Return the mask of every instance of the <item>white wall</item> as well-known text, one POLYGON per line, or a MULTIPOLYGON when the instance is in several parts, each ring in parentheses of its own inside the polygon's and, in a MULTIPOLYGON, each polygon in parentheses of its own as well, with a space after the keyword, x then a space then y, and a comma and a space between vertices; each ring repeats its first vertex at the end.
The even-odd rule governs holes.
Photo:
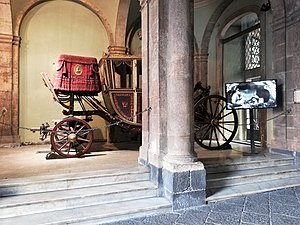
MULTIPOLYGON (((47 72, 53 79, 55 74, 55 67, 53 64, 57 62, 59 55, 63 53, 100 58, 105 50, 105 53, 109 44, 105 30, 99 18, 93 13, 82 5, 68 1, 50 1, 41 4, 33 8, 26 16, 22 23, 20 34, 21 38, 20 65, 20 125, 23 127, 37 127, 48 120, 49 124, 54 119, 60 119, 64 117, 61 113, 62 107, 53 101, 50 92, 44 85, 40 76, 40 72, 47 72)), ((34 142, 38 141, 38 134, 33 134, 26 130, 20 130, 21 141, 26 142, 30 141, 34 142)), ((106 138, 105 130, 98 133, 98 138, 106 138)), ((104 122, 101 120, 91 125, 101 126, 104 122)))

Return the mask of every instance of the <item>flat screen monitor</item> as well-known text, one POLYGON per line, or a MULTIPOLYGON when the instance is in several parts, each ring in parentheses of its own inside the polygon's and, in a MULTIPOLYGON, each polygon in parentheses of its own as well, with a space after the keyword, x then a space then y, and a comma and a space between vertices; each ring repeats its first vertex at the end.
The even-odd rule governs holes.
POLYGON ((249 82, 238 82, 226 83, 225 86, 227 109, 257 109, 272 108, 277 107, 277 81, 274 79, 270 80, 266 80, 249 82))

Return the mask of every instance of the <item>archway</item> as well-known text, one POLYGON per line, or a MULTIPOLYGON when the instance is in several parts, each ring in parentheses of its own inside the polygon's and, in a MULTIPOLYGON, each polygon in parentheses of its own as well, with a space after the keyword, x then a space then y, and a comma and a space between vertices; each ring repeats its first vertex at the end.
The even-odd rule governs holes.
MULTIPOLYGON (((42 81, 39 76, 40 72, 46 72, 52 77, 55 73, 55 64, 61 53, 94 57, 99 59, 106 50, 109 45, 108 35, 104 26, 97 16, 91 11, 82 5, 68 1, 49 1, 40 4, 32 8, 26 15, 22 21, 20 29, 20 35, 22 39, 20 53, 20 93, 25 93, 20 96, 20 125, 23 127, 35 127, 46 121, 51 122, 52 119, 61 119, 61 109, 55 102, 51 101, 50 93, 43 85, 42 81), (89 26, 85 26, 88 22, 89 26)), ((37 136, 26 131, 20 130, 21 141, 36 141, 37 136)))

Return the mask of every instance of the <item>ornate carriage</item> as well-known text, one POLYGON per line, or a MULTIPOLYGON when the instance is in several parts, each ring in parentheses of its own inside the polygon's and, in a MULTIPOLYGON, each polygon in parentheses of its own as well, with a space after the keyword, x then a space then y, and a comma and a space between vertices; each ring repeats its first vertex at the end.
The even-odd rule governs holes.
MULTIPOLYGON (((89 151, 93 141, 93 130, 88 123, 94 115, 100 116, 112 125, 116 125, 127 130, 141 131, 142 117, 142 63, 140 58, 133 56, 113 56, 107 55, 100 59, 99 64, 95 58, 67 55, 61 55, 58 64, 57 74, 54 85, 45 72, 41 74, 45 84, 51 92, 55 100, 64 108, 63 114, 67 117, 57 123, 53 128, 43 125, 40 131, 44 139, 50 132, 51 149, 55 152, 64 157, 78 157, 83 155, 89 151), (104 102, 97 97, 100 92, 104 102)), ((233 110, 227 110, 225 98, 215 95, 209 95, 209 88, 203 88, 200 82, 195 86, 194 95, 195 123, 195 140, 200 146, 211 150, 228 148, 230 142, 233 138, 237 130, 237 113, 233 110)))

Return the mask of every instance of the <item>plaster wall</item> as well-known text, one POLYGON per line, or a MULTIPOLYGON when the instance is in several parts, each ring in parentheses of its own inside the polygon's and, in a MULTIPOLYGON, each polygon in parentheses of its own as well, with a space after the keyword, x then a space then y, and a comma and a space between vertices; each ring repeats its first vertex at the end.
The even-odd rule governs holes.
MULTIPOLYGON (((120 0, 108 0, 110 1, 104 0, 76 0, 72 1, 66 0, 52 0, 54 5, 55 4, 61 4, 58 2, 72 2, 80 4, 83 3, 94 7, 92 7, 94 11, 100 14, 104 12, 105 12, 105 22, 109 23, 113 31, 114 29, 115 31, 116 23, 116 19, 118 11, 118 7, 120 0)), ((47 2, 48 1, 38 0, 11 0, 12 16, 13 23, 13 27, 17 26, 16 25, 17 18, 24 9, 26 10, 29 5, 29 9, 32 7, 33 3, 38 4, 43 2, 47 2)))
MULTIPOLYGON (((51 93, 43 84, 40 74, 42 72, 47 72, 51 79, 54 80, 57 60, 61 53, 93 57, 100 59, 102 53, 107 51, 108 41, 106 33, 102 23, 96 15, 82 5, 68 1, 48 1, 33 8, 25 17, 22 23, 20 33, 21 38, 20 59, 20 125, 23 127, 36 127, 47 121, 51 124, 53 119, 62 119, 63 115, 61 113, 62 107, 57 103, 52 100, 51 93)), ((21 141, 25 142, 38 141, 38 135, 22 129, 20 131, 21 141)), ((106 139, 106 130, 97 130, 95 135, 97 139, 106 139)), ((103 126, 105 122, 101 119, 95 117, 95 121, 91 125, 96 127, 103 126)))
MULTIPOLYGON (((196 41, 195 45, 196 45, 198 49, 203 39, 204 32, 209 20, 212 15, 214 11, 217 7, 220 1, 221 0, 216 0, 218 1, 212 1, 206 5, 199 7, 196 6, 194 10, 194 34, 196 41)), ((198 53, 200 52, 195 52, 195 54, 198 53)))

